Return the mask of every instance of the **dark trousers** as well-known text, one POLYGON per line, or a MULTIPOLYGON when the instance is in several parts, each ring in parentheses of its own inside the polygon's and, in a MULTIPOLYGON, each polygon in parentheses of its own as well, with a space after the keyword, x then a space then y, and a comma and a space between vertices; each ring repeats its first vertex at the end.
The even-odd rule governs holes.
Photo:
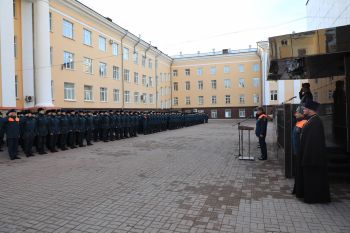
POLYGON ((81 132, 77 132, 77 144, 80 146, 84 146, 84 141, 85 131, 79 131, 81 132))
POLYGON ((59 146, 61 150, 66 149, 67 138, 67 134, 66 133, 62 133, 59 135, 58 144, 59 142, 59 146))
POLYGON ((53 135, 49 135, 49 144, 48 142, 49 148, 51 152, 56 150, 56 146, 58 138, 58 135, 56 134, 51 134, 53 135))
POLYGON ((94 129, 93 132, 93 139, 96 143, 97 142, 99 138, 98 139, 99 135, 99 129, 97 128, 98 129, 94 129))
POLYGON ((86 139, 87 145, 91 145, 92 135, 92 130, 87 130, 85 135, 86 139))
POLYGON ((43 153, 45 152, 46 136, 39 136, 41 135, 37 136, 37 149, 39 153, 43 153))
POLYGON ((75 145, 76 141, 76 133, 72 131, 70 133, 69 131, 68 138, 68 146, 72 148, 75 148, 76 146, 75 147, 76 143, 75 145))
POLYGON ((18 153, 18 138, 7 138, 7 141, 8 151, 10 159, 15 159, 17 157, 18 153))
POLYGON ((259 137, 259 143, 261 152, 261 156, 263 159, 267 159, 267 149, 266 144, 265 137, 259 137))
POLYGON ((115 129, 114 128, 110 128, 109 131, 109 139, 110 141, 114 141, 115 140, 115 136, 114 133, 115 129))
POLYGON ((28 155, 32 155, 32 149, 34 142, 34 136, 29 135, 27 136, 23 136, 24 150, 25 153, 28 157, 28 155))

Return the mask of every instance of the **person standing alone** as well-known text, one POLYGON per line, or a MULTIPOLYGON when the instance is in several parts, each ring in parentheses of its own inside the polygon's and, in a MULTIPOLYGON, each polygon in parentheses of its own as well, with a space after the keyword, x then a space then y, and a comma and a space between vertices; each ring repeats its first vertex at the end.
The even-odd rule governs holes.
POLYGON ((257 158, 260 160, 267 160, 267 150, 266 143, 265 138, 266 140, 266 134, 268 121, 268 117, 265 113, 263 108, 262 107, 258 107, 257 110, 257 115, 256 128, 255 133, 259 140, 259 144, 261 152, 261 157, 257 158))

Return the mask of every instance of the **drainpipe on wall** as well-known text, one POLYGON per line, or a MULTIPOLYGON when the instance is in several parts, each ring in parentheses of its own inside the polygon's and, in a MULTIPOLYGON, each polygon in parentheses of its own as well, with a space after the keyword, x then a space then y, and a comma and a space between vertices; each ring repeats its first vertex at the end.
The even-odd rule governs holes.
POLYGON ((172 111, 173 107, 173 80, 172 67, 174 59, 173 58, 170 64, 170 72, 169 70, 170 74, 170 83, 171 95, 170 104, 170 108, 172 111))
POLYGON ((123 41, 126 36, 127 36, 128 32, 126 29, 125 33, 121 39, 121 48, 122 52, 121 55, 122 53, 121 60, 122 58, 121 69, 121 73, 122 89, 122 94, 121 92, 122 100, 122 110, 124 110, 125 106, 124 89, 124 76, 123 78, 124 74, 124 52, 123 41))

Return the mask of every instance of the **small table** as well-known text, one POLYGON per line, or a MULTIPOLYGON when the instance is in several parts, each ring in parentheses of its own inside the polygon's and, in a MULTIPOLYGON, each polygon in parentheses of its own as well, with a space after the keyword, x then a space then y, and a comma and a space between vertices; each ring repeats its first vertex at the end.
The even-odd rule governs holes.
POLYGON ((250 132, 255 129, 253 128, 255 127, 245 126, 238 125, 239 135, 239 154, 238 156, 239 160, 247 160, 254 161, 255 159, 254 157, 250 155, 250 132), (245 130, 246 131, 248 132, 248 154, 244 156, 243 151, 244 153, 243 135, 245 130))

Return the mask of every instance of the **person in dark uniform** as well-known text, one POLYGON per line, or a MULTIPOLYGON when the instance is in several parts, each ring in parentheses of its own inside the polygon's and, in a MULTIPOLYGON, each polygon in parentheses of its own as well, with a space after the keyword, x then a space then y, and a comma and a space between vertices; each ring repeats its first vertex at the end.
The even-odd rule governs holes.
POLYGON ((308 83, 304 83, 303 82, 302 87, 299 93, 299 97, 301 101, 301 102, 299 103, 304 104, 309 101, 312 101, 313 100, 313 96, 310 89, 310 84, 308 83))
POLYGON ((66 115, 66 111, 62 110, 60 110, 58 111, 58 115, 60 130, 59 138, 58 140, 59 148, 64 151, 65 150, 67 150, 67 137, 69 130, 69 121, 66 115))
POLYGON ((109 114, 106 110, 105 112, 102 112, 101 119, 101 133, 100 137, 101 137, 100 139, 105 142, 108 142, 109 140, 108 136, 109 126, 109 114))
POLYGON ((298 198, 303 198, 305 203, 326 203, 331 201, 328 179, 327 164, 327 155, 325 151, 325 138, 324 127, 321 119, 317 113, 319 103, 312 101, 307 101, 304 106, 304 114, 306 117, 307 122, 302 128, 300 140, 300 159, 297 165, 301 173, 296 180, 296 186, 295 193, 298 198))
POLYGON ((92 141, 92 137, 94 129, 93 113, 90 110, 87 114, 86 112, 86 132, 85 136, 87 144, 87 146, 89 146, 94 145, 90 142, 92 141))
POLYGON ((76 117, 75 112, 76 111, 72 110, 68 112, 69 127, 68 140, 68 146, 72 149, 77 148, 76 145, 76 137, 77 125, 77 121, 76 117))
POLYGON ((77 116, 78 123, 77 132, 77 143, 79 146, 80 147, 85 147, 84 142, 84 140, 86 132, 86 121, 85 114, 83 110, 80 110, 77 116))
POLYGON ((56 114, 56 110, 50 110, 50 115, 48 118, 48 122, 49 127, 48 131, 49 131, 48 143, 48 147, 49 149, 52 153, 57 152, 56 148, 57 142, 60 132, 60 120, 57 116, 56 114))
POLYGON ((3 151, 3 148, 2 150, 4 143, 4 136, 5 132, 4 129, 4 125, 6 121, 6 118, 3 118, 3 115, 1 111, 0 114, 0 151, 3 151))
POLYGON ((32 151, 32 148, 34 144, 34 140, 37 134, 37 122, 36 118, 32 115, 31 111, 27 110, 29 111, 25 111, 25 117, 22 122, 21 126, 21 130, 23 133, 24 152, 27 157, 35 156, 34 155, 32 151))
POLYGON ((113 111, 111 110, 109 113, 109 140, 111 141, 115 141, 116 135, 115 137, 115 132, 116 124, 115 115, 113 111))
POLYGON ((259 144, 261 152, 261 157, 257 158, 260 160, 267 160, 267 153, 266 140, 265 142, 266 136, 267 126, 268 122, 268 118, 264 111, 265 110, 261 107, 258 107, 257 110, 257 115, 256 128, 255 133, 259 140, 259 144))
POLYGON ((100 116, 98 112, 96 110, 93 114, 93 123, 94 127, 93 132, 93 138, 94 142, 100 141, 99 140, 100 124, 100 116))
POLYGON ((7 116, 8 116, 4 125, 5 126, 6 138, 8 149, 9 156, 11 160, 20 159, 18 155, 18 142, 20 135, 20 126, 19 124, 20 120, 17 116, 16 110, 12 109, 7 112, 7 116))
POLYGON ((46 138, 48 134, 48 120, 47 116, 44 115, 45 111, 43 108, 39 108, 38 110, 37 125, 37 150, 39 153, 40 154, 47 154, 46 150, 45 152, 46 138))

